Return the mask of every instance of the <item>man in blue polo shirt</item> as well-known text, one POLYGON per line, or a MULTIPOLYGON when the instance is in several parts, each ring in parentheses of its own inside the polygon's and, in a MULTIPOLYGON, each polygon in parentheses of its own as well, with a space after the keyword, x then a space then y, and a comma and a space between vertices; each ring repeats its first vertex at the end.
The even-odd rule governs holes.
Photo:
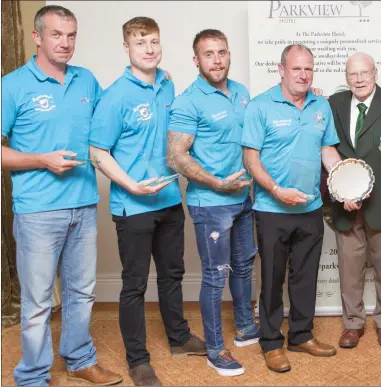
POLYGON ((194 61, 200 72, 196 81, 180 96, 176 98, 172 106, 168 137, 168 164, 173 168, 188 178, 187 201, 189 212, 194 221, 198 248, 202 266, 202 281, 200 300, 208 357, 207 364, 223 376, 233 376, 242 374, 245 370, 232 356, 229 350, 225 348, 222 332, 221 310, 222 294, 228 273, 230 289, 232 294, 237 332, 234 343, 238 346, 243 346, 258 342, 260 331, 253 318, 251 301, 252 293, 252 271, 254 258, 257 251, 254 240, 253 220, 249 190, 250 181, 245 181, 240 141, 244 117, 244 112, 249 99, 248 91, 244 86, 227 78, 230 65, 230 55, 226 36, 219 30, 204 30, 197 34, 193 43, 194 61))
POLYGON ((96 204, 99 200, 94 168, 84 160, 88 159, 90 123, 95 101, 102 89, 90 71, 83 68, 66 65, 73 55, 78 23, 73 13, 65 8, 57 6, 45 6, 36 13, 33 37, 37 46, 37 54, 25 65, 4 77, 2 81, 2 135, 9 138, 10 148, 2 147, 2 167, 11 169, 13 188, 14 233, 16 243, 17 268, 21 286, 21 309, 22 359, 15 369, 14 376, 17 385, 48 386, 50 378, 49 371, 53 362, 53 355, 50 325, 53 286, 58 263, 61 257, 60 271, 62 283, 62 331, 59 353, 65 360, 69 379, 88 381, 97 384, 114 384, 123 380, 119 375, 105 370, 96 364, 96 351, 89 333, 91 311, 94 300, 93 292, 96 278, 96 204), (82 161, 66 160, 78 156, 82 161))
POLYGON ((283 51, 279 68, 282 83, 253 99, 246 110, 242 142, 244 148, 244 161, 255 181, 255 212, 262 276, 260 301, 259 305, 262 334, 260 341, 268 368, 277 372, 285 372, 292 369, 283 350, 284 337, 280 329, 283 319, 282 289, 288 262, 290 268, 288 282, 290 302, 288 350, 308 353, 315 356, 332 356, 337 352, 333 346, 321 343, 314 339, 312 333, 315 308, 317 275, 324 233, 320 187, 321 161, 328 171, 341 159, 334 146, 338 141, 333 118, 328 102, 324 97, 317 97, 309 91, 313 78, 314 59, 310 50, 302 45, 290 45, 283 51))
POLYGON ((112 180, 111 186, 110 207, 116 226, 120 256, 123 268, 122 275, 123 285, 120 296, 120 327, 126 349, 130 375, 135 385, 161 385, 150 363, 150 357, 146 347, 146 337, 144 307, 144 296, 147 286, 150 264, 152 255, 156 265, 160 308, 172 355, 177 356, 206 354, 204 342, 191 334, 183 315, 182 280, 184 272, 184 215, 179 184, 166 164, 166 138, 170 106, 174 97, 174 86, 171 80, 166 79, 164 72, 157 67, 161 59, 159 27, 153 19, 145 17, 135 17, 123 25, 124 45, 132 65, 126 68, 125 73, 106 90, 97 104, 92 123, 90 139, 90 152, 97 168, 112 180), (170 178, 165 182, 157 179, 161 177, 170 178))

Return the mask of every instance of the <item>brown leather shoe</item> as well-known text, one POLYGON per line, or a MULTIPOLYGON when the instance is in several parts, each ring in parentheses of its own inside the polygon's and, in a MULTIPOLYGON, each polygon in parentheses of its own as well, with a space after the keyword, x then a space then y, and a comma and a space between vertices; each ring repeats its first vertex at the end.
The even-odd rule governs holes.
POLYGON ((195 335, 191 335, 191 337, 186 341, 184 345, 177 347, 171 347, 170 349, 172 357, 176 357, 178 358, 185 357, 189 355, 206 355, 207 353, 206 347, 204 341, 203 341, 196 336, 195 335))
POLYGON ((283 373, 291 370, 291 367, 287 357, 286 356, 284 352, 283 348, 279 349, 278 349, 266 352, 264 354, 266 364, 269 369, 275 372, 283 373))
POLYGON ((134 367, 129 369, 129 375, 133 381, 136 386, 162 386, 161 382, 156 375, 154 369, 149 363, 145 363, 134 367))
POLYGON ((289 344, 287 348, 289 351, 300 352, 304 352, 309 354, 313 356, 328 357, 332 356, 336 354, 336 350, 332 345, 321 343, 317 340, 314 337, 306 342, 299 345, 291 345, 289 344))
POLYGON ((84 381, 89 383, 93 385, 101 385, 105 386, 117 384, 123 380, 123 377, 120 375, 102 368, 102 367, 97 364, 84 369, 79 371, 67 371, 67 379, 75 381, 84 381))
POLYGON ((339 346, 342 348, 353 348, 357 346, 361 337, 363 336, 364 332, 364 328, 360 328, 362 329, 344 329, 339 341, 339 346))
POLYGON ((377 338, 378 336, 378 342, 381 347, 381 328, 376 328, 377 338))

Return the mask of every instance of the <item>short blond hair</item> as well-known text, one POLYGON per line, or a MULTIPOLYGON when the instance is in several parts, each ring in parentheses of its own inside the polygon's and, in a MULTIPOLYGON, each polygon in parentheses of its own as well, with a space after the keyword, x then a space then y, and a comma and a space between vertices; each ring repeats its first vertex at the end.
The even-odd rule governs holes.
POLYGON ((139 33, 143 36, 156 32, 160 34, 160 30, 158 25, 154 19, 147 17, 136 17, 131 19, 124 24, 122 28, 123 30, 123 37, 125 42, 129 36, 133 34, 135 35, 139 33))

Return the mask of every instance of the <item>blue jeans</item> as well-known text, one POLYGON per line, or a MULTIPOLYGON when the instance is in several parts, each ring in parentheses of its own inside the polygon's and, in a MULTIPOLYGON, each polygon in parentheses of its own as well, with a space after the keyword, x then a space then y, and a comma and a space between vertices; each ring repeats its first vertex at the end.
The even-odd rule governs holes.
POLYGON ((233 300, 235 322, 237 330, 241 332, 249 332, 255 325, 252 310, 251 298, 252 288, 252 273, 254 258, 257 251, 254 239, 253 213, 251 199, 249 198, 243 203, 234 205, 202 207, 188 206, 190 215, 193 219, 195 227, 198 250, 201 259, 202 269, 202 282, 200 294, 200 304, 203 321, 206 346, 209 353, 215 354, 225 348, 222 333, 221 309, 222 295, 229 271, 229 285, 233 300))
POLYGON ((91 312, 94 299, 93 291, 96 279, 96 244, 97 232, 96 205, 81 208, 26 214, 15 214, 13 231, 16 243, 17 268, 21 286, 21 324, 22 358, 14 372, 14 378, 17 385, 46 386, 50 380, 49 371, 53 362, 53 354, 50 324, 53 287, 59 259, 62 284, 62 329, 59 350, 60 355, 65 359, 66 366, 69 371, 80 370, 96 364, 96 351, 89 332, 91 312))

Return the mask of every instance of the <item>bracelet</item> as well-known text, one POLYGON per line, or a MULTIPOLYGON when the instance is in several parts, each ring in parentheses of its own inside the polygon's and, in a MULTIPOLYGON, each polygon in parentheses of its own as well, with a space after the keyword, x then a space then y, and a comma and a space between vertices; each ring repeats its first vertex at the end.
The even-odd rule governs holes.
POLYGON ((275 184, 272 188, 271 190, 274 194, 276 191, 277 190, 280 188, 279 185, 275 184))

